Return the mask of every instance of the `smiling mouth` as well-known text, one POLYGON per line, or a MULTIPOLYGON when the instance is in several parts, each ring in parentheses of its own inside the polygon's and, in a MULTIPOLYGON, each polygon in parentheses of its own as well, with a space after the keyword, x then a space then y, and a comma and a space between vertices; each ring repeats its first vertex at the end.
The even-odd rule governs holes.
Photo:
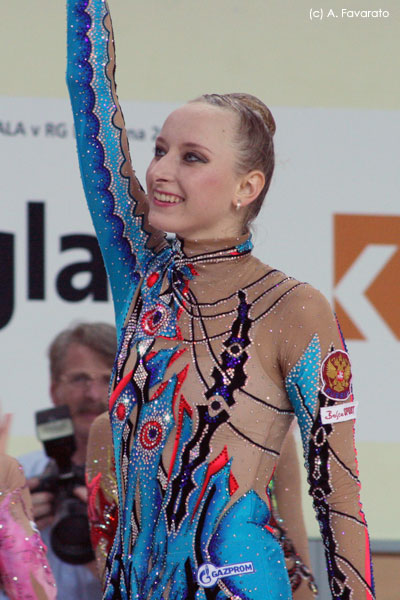
POLYGON ((153 193, 153 199, 159 203, 168 204, 176 204, 181 203, 185 200, 181 197, 173 194, 162 192, 155 190, 153 193))

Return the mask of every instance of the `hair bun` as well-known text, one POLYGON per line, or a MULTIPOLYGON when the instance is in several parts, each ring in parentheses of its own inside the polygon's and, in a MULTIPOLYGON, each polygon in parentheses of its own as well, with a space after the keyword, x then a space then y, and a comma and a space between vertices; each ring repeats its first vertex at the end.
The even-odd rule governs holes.
POLYGON ((227 95, 240 102, 248 108, 260 116, 270 132, 272 136, 275 134, 276 128, 276 124, 271 112, 267 106, 260 100, 256 97, 250 94, 244 93, 232 93, 227 95))

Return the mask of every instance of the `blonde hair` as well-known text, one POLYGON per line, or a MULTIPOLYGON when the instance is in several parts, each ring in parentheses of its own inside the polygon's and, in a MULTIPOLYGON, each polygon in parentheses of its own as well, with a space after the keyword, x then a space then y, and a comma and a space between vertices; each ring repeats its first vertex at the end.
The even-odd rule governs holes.
POLYGON ((253 170, 259 170, 265 175, 265 183, 259 195, 247 208, 244 216, 243 225, 246 230, 259 213, 271 182, 275 164, 275 158, 273 138, 276 128, 274 118, 266 105, 256 97, 245 93, 230 93, 228 94, 205 94, 191 101, 194 102, 201 102, 231 110, 238 115, 238 125, 236 135, 236 140, 238 151, 237 169, 239 174, 245 174, 253 170))

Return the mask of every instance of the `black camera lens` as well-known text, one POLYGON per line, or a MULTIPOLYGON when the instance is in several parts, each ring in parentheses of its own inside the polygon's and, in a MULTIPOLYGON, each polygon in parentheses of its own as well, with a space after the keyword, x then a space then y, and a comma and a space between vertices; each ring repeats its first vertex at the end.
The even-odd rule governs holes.
POLYGON ((78 499, 72 498, 68 498, 63 501, 51 532, 51 544, 54 552, 62 561, 76 565, 88 563, 95 558, 91 545, 86 505, 78 499))
POLYGON ((85 485, 84 465, 77 465, 72 462, 72 457, 76 449, 74 433, 69 407, 67 405, 36 412, 36 420, 38 437, 43 443, 47 455, 51 459, 40 479, 39 485, 36 491, 49 491, 55 496, 54 502, 55 520, 51 530, 50 539, 51 546, 55 554, 63 561, 70 564, 78 565, 87 563, 95 559, 91 544, 86 504, 73 495, 76 487, 85 485))

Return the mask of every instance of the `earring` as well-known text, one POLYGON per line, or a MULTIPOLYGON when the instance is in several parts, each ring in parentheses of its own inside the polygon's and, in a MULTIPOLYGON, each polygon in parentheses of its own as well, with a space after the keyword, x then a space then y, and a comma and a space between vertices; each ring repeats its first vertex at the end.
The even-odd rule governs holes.
POLYGON ((241 203, 240 199, 238 199, 236 205, 236 209, 238 212, 241 208, 241 203))

